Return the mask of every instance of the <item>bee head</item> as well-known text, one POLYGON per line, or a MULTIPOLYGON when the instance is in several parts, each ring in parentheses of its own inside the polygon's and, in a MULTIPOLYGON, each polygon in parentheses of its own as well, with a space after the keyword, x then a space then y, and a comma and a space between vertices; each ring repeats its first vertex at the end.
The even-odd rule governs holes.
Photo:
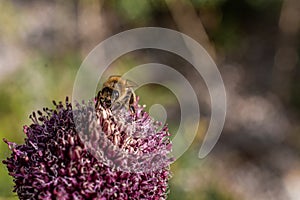
POLYGON ((110 107, 112 103, 116 101, 119 97, 119 93, 118 91, 113 89, 109 87, 104 87, 101 91, 100 99, 103 104, 105 104, 105 106, 110 107))

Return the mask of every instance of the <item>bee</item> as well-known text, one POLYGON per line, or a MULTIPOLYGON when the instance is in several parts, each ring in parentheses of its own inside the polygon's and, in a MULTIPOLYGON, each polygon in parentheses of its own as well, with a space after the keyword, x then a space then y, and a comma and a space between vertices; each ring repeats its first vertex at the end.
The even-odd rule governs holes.
POLYGON ((133 82, 129 80, 124 79, 117 75, 112 75, 114 76, 110 76, 106 82, 104 82, 102 89, 98 92, 97 97, 96 109, 100 103, 102 107, 109 108, 112 110, 122 109, 125 108, 129 110, 133 113, 135 113, 134 104, 136 100, 136 96, 134 92, 134 88, 138 86, 133 82))

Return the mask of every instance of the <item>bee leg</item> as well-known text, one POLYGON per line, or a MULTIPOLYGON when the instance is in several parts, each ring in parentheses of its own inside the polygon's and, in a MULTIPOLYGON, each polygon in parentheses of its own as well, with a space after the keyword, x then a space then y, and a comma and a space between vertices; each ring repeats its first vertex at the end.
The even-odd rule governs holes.
POLYGON ((101 90, 100 90, 97 95, 96 99, 96 103, 95 107, 98 108, 100 103, 101 103, 101 90))
POLYGON ((135 109, 134 106, 130 106, 129 108, 130 108, 131 113, 135 113, 135 109))

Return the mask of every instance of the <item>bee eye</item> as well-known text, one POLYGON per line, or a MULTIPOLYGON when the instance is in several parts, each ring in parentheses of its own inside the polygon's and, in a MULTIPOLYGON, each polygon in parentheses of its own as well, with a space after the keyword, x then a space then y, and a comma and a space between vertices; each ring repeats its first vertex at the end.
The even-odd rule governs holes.
POLYGON ((119 92, 115 90, 112 91, 112 95, 111 95, 113 100, 115 100, 119 98, 119 92))

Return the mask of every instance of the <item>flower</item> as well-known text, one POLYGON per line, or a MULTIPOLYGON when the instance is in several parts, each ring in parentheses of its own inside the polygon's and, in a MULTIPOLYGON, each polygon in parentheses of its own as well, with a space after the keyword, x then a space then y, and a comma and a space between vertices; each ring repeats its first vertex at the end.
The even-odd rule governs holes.
POLYGON ((100 106, 95 111, 93 103, 78 105, 73 109, 67 98, 64 106, 62 102, 54 103, 55 109, 44 108, 42 112, 33 113, 30 117, 34 123, 29 126, 24 126, 23 130, 27 137, 24 144, 18 145, 4 139, 12 152, 11 157, 3 161, 15 183, 14 190, 18 195, 20 199, 99 199, 103 200, 110 199, 166 199, 168 190, 168 181, 170 177, 169 165, 171 160, 167 155, 171 150, 171 144, 167 127, 159 128, 160 124, 156 122, 136 102, 135 106, 136 114, 129 111, 121 110, 116 113, 100 106), (95 113, 96 119, 91 118, 95 113))

